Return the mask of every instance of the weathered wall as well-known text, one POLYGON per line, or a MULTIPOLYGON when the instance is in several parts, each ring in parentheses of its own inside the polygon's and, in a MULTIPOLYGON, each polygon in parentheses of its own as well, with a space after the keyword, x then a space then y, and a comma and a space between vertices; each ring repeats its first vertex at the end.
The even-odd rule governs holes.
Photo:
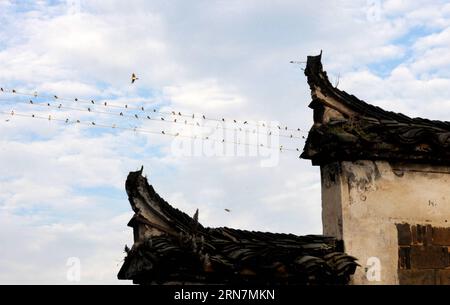
MULTIPOLYGON (((354 284, 399 284, 399 243, 397 225, 402 224, 429 226, 440 228, 450 228, 450 167, 406 164, 393 164, 383 161, 357 161, 355 162, 342 162, 321 166, 322 186, 323 226, 324 234, 343 238, 346 252, 358 258, 362 267, 358 269, 354 277, 354 284), (368 281, 365 270, 367 262, 370 257, 379 258, 381 281, 368 281)), ((415 276, 413 271, 400 273, 405 280, 404 276, 415 276)), ((422 253, 422 259, 427 260, 426 253, 422 253)), ((435 268, 447 268, 443 265, 435 268)))

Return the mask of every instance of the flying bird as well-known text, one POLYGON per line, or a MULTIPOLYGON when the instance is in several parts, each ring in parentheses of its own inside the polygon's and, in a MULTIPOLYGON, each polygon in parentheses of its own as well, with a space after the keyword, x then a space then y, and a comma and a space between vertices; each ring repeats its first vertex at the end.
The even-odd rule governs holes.
POLYGON ((291 64, 306 64, 306 62, 304 61, 290 61, 291 64))
POLYGON ((226 208, 224 210, 229 213, 230 211, 231 213, 231 210, 226 208))
POLYGON ((135 81, 139 79, 135 74, 136 73, 132 73, 131 80, 132 85, 135 81))

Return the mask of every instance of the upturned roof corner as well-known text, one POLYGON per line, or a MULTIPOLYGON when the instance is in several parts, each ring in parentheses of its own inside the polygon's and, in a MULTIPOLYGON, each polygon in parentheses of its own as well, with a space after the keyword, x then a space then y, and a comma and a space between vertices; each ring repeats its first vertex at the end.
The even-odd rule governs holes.
POLYGON ((391 112, 365 102, 352 95, 333 86, 329 80, 327 74, 322 68, 322 53, 317 56, 308 56, 305 73, 311 92, 312 101, 309 106, 314 112, 314 124, 311 128, 301 157, 305 159, 310 159, 315 166, 336 161, 371 160, 382 160, 408 162, 416 162, 438 164, 450 164, 450 123, 445 121, 438 121, 419 118, 412 118, 400 113, 391 112))

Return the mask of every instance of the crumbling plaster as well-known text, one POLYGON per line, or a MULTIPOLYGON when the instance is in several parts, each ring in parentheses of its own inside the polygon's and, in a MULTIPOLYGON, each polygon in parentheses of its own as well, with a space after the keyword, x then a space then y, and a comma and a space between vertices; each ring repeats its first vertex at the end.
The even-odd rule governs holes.
POLYGON ((352 162, 346 161, 333 163, 321 166, 323 219, 323 233, 343 239, 346 252, 358 258, 362 267, 357 269, 353 279, 353 284, 398 284, 398 245, 396 223, 429 224, 440 227, 449 227, 450 213, 450 167, 415 164, 395 164, 384 161, 371 161, 363 160, 352 162), (381 281, 369 281, 366 275, 366 263, 371 256, 379 259, 381 264, 381 281))

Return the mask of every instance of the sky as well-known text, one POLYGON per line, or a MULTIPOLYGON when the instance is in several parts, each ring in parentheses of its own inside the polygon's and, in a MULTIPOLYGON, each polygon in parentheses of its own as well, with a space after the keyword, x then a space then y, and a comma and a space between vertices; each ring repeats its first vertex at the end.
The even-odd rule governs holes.
MULTIPOLYGON (((300 64, 290 64, 290 60, 301 61, 323 50, 323 65, 333 83, 339 81, 339 88, 386 109, 411 115, 441 120, 450 120, 450 4, 445 1, 376 0, 270 1, 262 0, 172 1, 116 0, 22 1, 0 0, 0 87, 52 96, 82 99, 170 111, 201 114, 214 118, 234 118, 238 120, 275 122, 306 131, 311 125, 310 92, 300 64), (140 79, 130 85, 130 75, 134 72, 140 79)), ((321 234, 320 171, 307 160, 299 159, 296 153, 280 152, 270 164, 264 164, 262 155, 174 154, 174 138, 125 130, 95 128, 83 125, 0 114, 0 284, 130 284, 115 278, 124 257, 124 245, 132 246, 132 229, 125 226, 132 215, 124 185, 128 173, 144 166, 144 173, 157 192, 171 204, 191 215, 199 208, 199 221, 208 227, 226 226, 243 229, 301 234, 321 234), (76 258, 81 267, 80 278, 75 280, 68 275, 72 258, 76 258)), ((30 97, 0 92, 0 113, 11 112, 94 121, 134 128, 137 122, 106 115, 43 107, 26 104, 30 97)), ((159 130, 169 125, 139 120, 139 128, 159 130)), ((285 139, 288 146, 302 149, 304 139, 285 139)), ((37 103, 47 103, 44 95, 35 99, 37 103)))

